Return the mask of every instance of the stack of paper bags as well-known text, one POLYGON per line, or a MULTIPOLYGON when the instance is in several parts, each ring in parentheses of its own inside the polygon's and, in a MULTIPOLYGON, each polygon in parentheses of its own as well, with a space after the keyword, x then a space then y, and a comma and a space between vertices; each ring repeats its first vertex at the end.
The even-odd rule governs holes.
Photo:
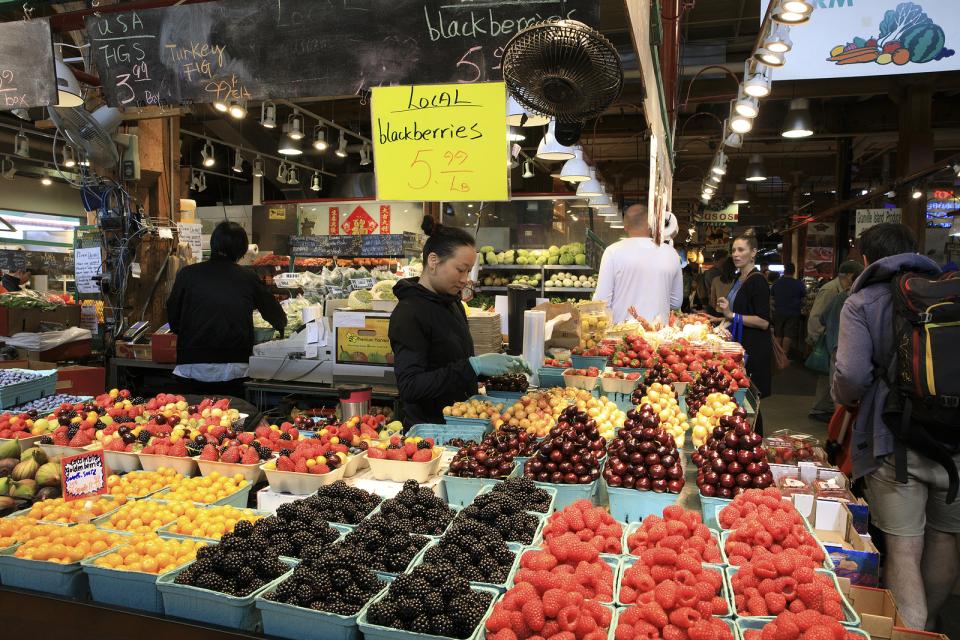
POLYGON ((500 315, 496 313, 479 311, 472 311, 467 318, 470 332, 473 340, 475 353, 479 355, 501 351, 503 340, 500 315))

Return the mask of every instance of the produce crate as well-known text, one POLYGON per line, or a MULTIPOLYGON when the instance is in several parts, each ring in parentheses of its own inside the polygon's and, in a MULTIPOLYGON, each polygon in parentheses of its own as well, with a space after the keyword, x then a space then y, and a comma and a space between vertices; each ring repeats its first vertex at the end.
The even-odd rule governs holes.
POLYGON ((315 637, 327 640, 360 640, 359 619, 365 612, 370 603, 381 595, 382 591, 377 594, 354 616, 345 616, 268 600, 264 596, 266 591, 255 598, 255 606, 261 613, 264 635, 294 640, 315 637))
POLYGON ((163 615, 163 600, 157 588, 158 574, 104 568, 94 565, 96 559, 114 552, 113 548, 85 559, 80 563, 88 579, 91 599, 95 602, 163 615))
MULTIPOLYGON (((743 640, 740 629, 738 628, 735 620, 731 618, 719 618, 730 630, 733 640, 743 640)), ((622 612, 628 610, 625 608, 616 608, 611 624, 610 633, 608 637, 613 639, 619 622, 619 618, 622 612)))
MULTIPOLYGON (((825 557, 822 567, 828 571, 835 571, 836 567, 832 559, 821 541, 816 536, 812 536, 823 552, 825 557)), ((729 531, 722 531, 720 534, 720 548, 723 564, 733 567, 737 566, 731 564, 725 550, 725 544, 729 536, 733 532, 729 531)))
POLYGON ((444 445, 452 439, 457 438, 479 442, 485 434, 492 431, 492 423, 488 420, 457 419, 461 420, 470 420, 470 422, 448 422, 442 425, 434 424, 421 424, 413 426, 406 435, 412 437, 419 436, 425 438, 433 438, 436 445, 444 445))
POLYGON ((350 454, 347 462, 344 466, 344 478, 348 478, 352 477, 362 470, 370 467, 367 458, 367 451, 363 451, 355 454, 350 454))
POLYGON ((111 472, 120 474, 127 473, 143 469, 137 452, 125 452, 104 450, 105 463, 111 472))
POLYGON ((563 374, 564 368, 552 367, 541 367, 537 373, 538 375, 539 387, 543 389, 547 389, 555 387, 564 387, 563 374))
POLYGON ((524 392, 493 390, 487 389, 486 394, 489 397, 494 400, 501 400, 508 401, 509 404, 517 401, 525 395, 525 392, 524 392))
MULTIPOLYGON (((546 491, 551 497, 550 503, 546 512, 541 512, 528 510, 528 513, 539 516, 547 517, 554 513, 555 509, 555 504, 557 496, 557 489, 552 485, 549 487, 538 485, 538 486, 546 491)), ((494 489, 495 483, 484 487, 476 494, 479 495, 492 492, 494 489)))
MULTIPOLYGON (((600 376, 595 377, 576 375, 569 375, 565 373, 563 376, 564 386, 568 388, 572 388, 581 389, 593 392, 595 396, 598 394, 600 376)), ((564 371, 573 371, 573 369, 568 369, 564 371)))
MULTIPOLYGON (((860 626, 861 620, 860 616, 840 589, 840 586, 836 574, 831 571, 823 569, 816 569, 816 573, 826 575, 831 579, 834 588, 840 596, 841 604, 845 619, 840 622, 848 628, 856 628, 860 626)), ((732 583, 733 575, 739 571, 739 567, 727 566, 725 570, 726 574, 726 579, 729 586, 730 602, 734 602, 734 597, 732 583)), ((739 616, 734 609, 734 615, 741 619, 759 620, 766 622, 773 620, 776 616, 739 616)))
POLYGON ((257 596, 270 590, 292 574, 292 569, 249 595, 244 597, 236 597, 188 585, 175 584, 174 579, 191 563, 157 578, 157 587, 162 596, 165 615, 249 632, 257 631, 261 625, 260 612, 254 604, 257 596))
MULTIPOLYGON (((635 522, 625 527, 622 542, 623 555, 629 557, 633 557, 629 550, 628 541, 630 537, 642 524, 642 522, 635 522)), ((716 530, 710 530, 710 534, 714 542, 720 551, 721 562, 717 564, 724 567, 726 564, 721 544, 720 536, 716 530)))
MULTIPOLYGON (((612 578, 613 582, 612 587, 613 589, 611 599, 609 602, 600 601, 601 603, 612 607, 617 595, 616 591, 621 571, 622 558, 618 555, 612 554, 600 554, 598 557, 612 568, 612 578)), ((519 572, 515 572, 513 577, 508 584, 508 589, 516 586, 516 577, 519 572)), ((539 550, 527 548, 521 555, 521 563, 523 554, 534 552, 539 550)))
POLYGON ((602 483, 609 496, 609 509, 611 514, 616 520, 629 523, 638 522, 650 515, 661 515, 664 508, 677 503, 681 494, 627 489, 616 487, 611 487, 601 478, 602 483))
MULTIPOLYGON (((745 632, 749 630, 762 630, 771 619, 765 618, 737 617, 734 622, 737 627, 741 639, 745 637, 745 632)), ((871 640, 871 635, 862 629, 850 627, 845 625, 848 634, 852 634, 866 640, 871 640)))
MULTIPOLYGON (((612 611, 610 626, 608 630, 607 636, 610 640, 614 639, 620 613, 624 610, 610 605, 602 605, 612 611)), ((736 638, 733 640, 741 640, 736 638)), ((484 624, 487 622, 484 619, 484 624)))
POLYGON ((77 447, 72 447, 63 445, 47 444, 39 443, 37 446, 45 453, 50 461, 55 462, 59 461, 62 457, 75 455, 77 454, 86 452, 87 448, 77 447))
MULTIPOLYGON (((722 532, 725 531, 729 531, 730 529, 723 527, 720 523, 720 515, 721 511, 726 507, 724 506, 718 506, 715 511, 716 515, 717 525, 717 529, 722 532)), ((812 534, 814 533, 813 527, 807 518, 802 514, 798 512, 807 530, 812 534)))
POLYGON ((571 362, 574 369, 586 369, 592 367, 596 367, 602 371, 608 364, 608 358, 599 356, 583 356, 573 354, 575 355, 571 355, 571 362))
POLYGON ((23 381, 18 383, 0 387, 0 409, 7 409, 47 396, 54 395, 56 391, 57 369, 43 370, 21 369, 8 369, 12 372, 21 372, 34 375, 33 379, 23 381))
POLYGON ((138 453, 142 469, 146 471, 156 471, 163 467, 174 469, 178 473, 187 477, 191 477, 199 475, 199 469, 196 458, 191 457, 182 457, 152 454, 138 453))
MULTIPOLYGON (((523 552, 527 550, 527 546, 514 542, 505 543, 509 550, 514 553, 514 561, 505 579, 501 583, 470 582, 471 586, 494 589, 501 593, 505 592, 509 587, 519 569, 519 559, 523 552)), ((442 540, 431 540, 417 556, 413 565, 409 570, 411 570, 424 563, 426 554, 430 548, 434 547, 440 544, 442 540)))
MULTIPOLYGON (((157 532, 161 537, 185 540, 200 540, 209 542, 214 545, 219 542, 219 539, 197 536, 193 536, 172 532, 171 529, 175 522, 175 520, 159 528, 157 532)), ((244 511, 263 517, 267 517, 274 514, 270 512, 244 508, 244 511)))
POLYGON ((599 484, 599 479, 587 484, 555 484, 551 483, 535 482, 538 487, 556 490, 556 495, 554 505, 555 510, 561 510, 579 500, 584 499, 594 501, 597 495, 599 484))
POLYGON ((262 480, 264 476, 261 466, 262 462, 251 464, 228 463, 219 461, 205 460, 197 458, 196 463, 202 476, 207 476, 217 472, 222 476, 229 477, 239 474, 251 485, 256 484, 262 480))
MULTIPOLYGON (((717 572, 722 578, 720 595, 725 601, 728 608, 728 614, 714 617, 727 618, 733 618, 735 614, 735 607, 728 576, 723 565, 708 563, 702 563, 702 567, 717 572)), ((627 570, 637 562, 637 558, 633 556, 629 556, 623 559, 620 571, 617 577, 616 587, 614 595, 614 603, 619 607, 626 607, 633 606, 634 603, 624 603, 620 600, 621 590, 621 583, 627 570)))
POLYGON ((375 480, 388 480, 401 483, 411 479, 415 480, 422 485, 431 477, 437 474, 442 458, 442 454, 437 454, 430 462, 399 461, 383 459, 368 458, 372 475, 375 480))
POLYGON ((30 560, 18 558, 13 555, 18 545, 14 545, 0 552, 0 583, 7 587, 20 588, 84 601, 89 593, 88 581, 79 562, 63 564, 37 560, 30 560))
MULTIPOLYGON (((502 481, 500 479, 480 478, 464 478, 448 475, 441 476, 441 486, 445 493, 447 502, 452 505, 461 507, 466 506, 471 503, 481 489, 487 486, 495 484, 502 481)), ((516 464, 512 473, 516 471, 516 464)))
MULTIPOLYGON (((530 544, 523 543, 518 541, 506 541, 509 542, 515 542, 526 547, 537 546, 542 542, 542 533, 547 521, 547 516, 543 514, 532 512, 525 512, 536 517, 538 521, 537 526, 532 535, 531 542, 530 544)), ((462 518, 459 514, 457 516, 447 529, 449 530, 456 522, 457 518, 462 518)))
MULTIPOLYGON (((442 637, 425 634, 418 634, 388 627, 384 627, 368 622, 367 615, 371 605, 386 597, 388 590, 385 590, 372 600, 362 612, 358 620, 358 627, 366 640, 442 640, 442 637)), ((464 640, 478 640, 485 636, 484 623, 500 594, 498 590, 486 587, 470 587, 475 591, 489 593, 492 597, 487 609, 479 622, 476 630, 464 640)))
POLYGON ((721 509, 731 503, 732 499, 713 497, 708 497, 698 492, 701 506, 701 512, 704 524, 713 529, 719 529, 719 524, 717 520, 718 507, 721 509))
MULTIPOLYGON (((314 493, 322 486, 334 483, 344 477, 345 465, 324 474, 315 474, 281 471, 274 469, 262 469, 272 490, 278 492, 305 496, 314 493)), ((247 485, 246 489, 248 493, 251 485, 247 485)), ((247 506, 245 502, 240 506, 247 506)))

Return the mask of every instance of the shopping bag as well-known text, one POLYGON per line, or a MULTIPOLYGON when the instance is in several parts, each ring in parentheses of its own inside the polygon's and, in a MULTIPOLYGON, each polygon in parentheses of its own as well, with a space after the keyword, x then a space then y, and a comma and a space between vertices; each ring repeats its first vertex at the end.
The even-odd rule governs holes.
POLYGON ((812 351, 805 361, 805 367, 817 373, 825 375, 829 375, 829 355, 826 344, 826 337, 822 334, 815 344, 812 351))
POLYGON ((775 338, 772 329, 768 332, 770 337, 772 346, 772 363, 774 372, 778 372, 784 370, 790 365, 790 361, 779 342, 775 338))

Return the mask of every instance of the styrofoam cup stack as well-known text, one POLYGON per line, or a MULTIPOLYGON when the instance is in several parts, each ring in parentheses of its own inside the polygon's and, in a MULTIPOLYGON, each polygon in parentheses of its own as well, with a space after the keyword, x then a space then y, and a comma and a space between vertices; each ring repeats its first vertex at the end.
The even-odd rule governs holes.
POLYGON ((538 372, 544 361, 544 350, 546 315, 544 311, 529 310, 524 312, 524 326, 523 355, 532 370, 532 382, 533 386, 539 386, 538 372))

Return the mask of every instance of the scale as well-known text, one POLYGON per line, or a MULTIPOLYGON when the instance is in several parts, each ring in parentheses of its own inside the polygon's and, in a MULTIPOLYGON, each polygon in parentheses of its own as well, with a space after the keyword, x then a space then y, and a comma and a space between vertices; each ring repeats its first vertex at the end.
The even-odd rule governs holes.
POLYGON ((130 326, 122 335, 119 340, 123 342, 134 343, 143 342, 142 338, 144 338, 150 323, 147 321, 138 321, 130 326))

